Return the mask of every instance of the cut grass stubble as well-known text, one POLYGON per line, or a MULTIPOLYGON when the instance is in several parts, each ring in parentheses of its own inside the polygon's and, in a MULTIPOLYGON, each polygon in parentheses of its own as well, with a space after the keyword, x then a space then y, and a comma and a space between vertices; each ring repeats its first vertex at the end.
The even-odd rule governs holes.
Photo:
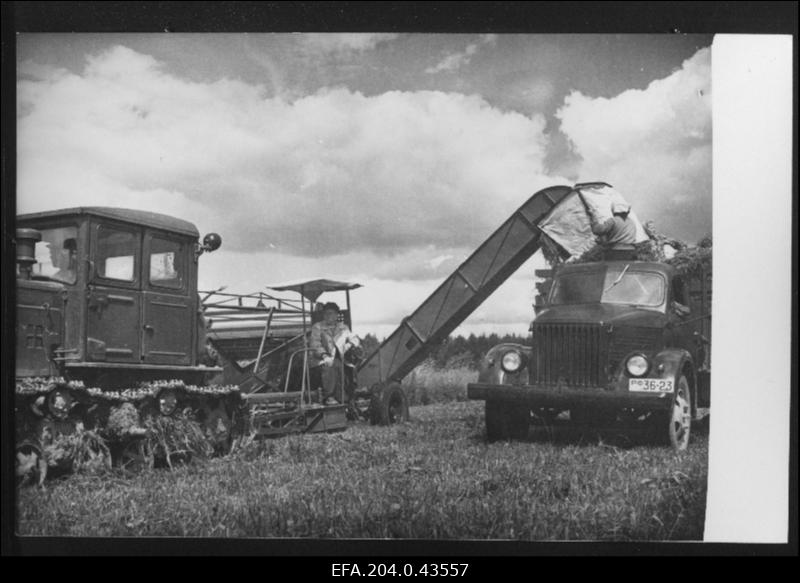
POLYGON ((149 470, 133 478, 78 474, 41 488, 19 489, 18 532, 23 535, 261 537, 564 540, 701 540, 705 508, 707 439, 696 435, 689 452, 677 453, 660 446, 640 446, 624 449, 583 438, 556 442, 534 438, 520 442, 485 443, 482 402, 453 402, 412 408, 412 422, 384 428, 358 424, 338 434, 298 435, 251 443, 231 456, 167 471, 149 470))

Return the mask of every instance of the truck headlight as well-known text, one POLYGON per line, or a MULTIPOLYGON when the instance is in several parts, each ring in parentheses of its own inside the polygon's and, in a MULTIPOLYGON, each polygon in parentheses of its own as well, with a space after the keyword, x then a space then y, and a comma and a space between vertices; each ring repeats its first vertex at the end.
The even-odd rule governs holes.
POLYGON ((501 361, 502 367, 506 372, 513 373, 517 372, 521 368, 522 364, 522 358, 519 352, 512 350, 504 354, 501 361))
POLYGON ((646 374, 649 369, 649 363, 646 357, 640 354, 634 354, 627 359, 626 366, 627 371, 631 376, 640 377, 646 374))

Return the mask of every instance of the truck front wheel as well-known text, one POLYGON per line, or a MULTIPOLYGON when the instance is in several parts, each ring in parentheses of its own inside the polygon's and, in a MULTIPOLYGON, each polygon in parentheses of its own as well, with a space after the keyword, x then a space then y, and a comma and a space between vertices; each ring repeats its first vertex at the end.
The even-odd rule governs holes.
POLYGON ((682 451, 687 450, 690 436, 692 416, 691 409, 691 390, 687 379, 685 375, 681 375, 677 382, 672 407, 668 413, 669 420, 668 431, 668 438, 671 446, 678 451, 682 451))
POLYGON ((513 440, 522 440, 528 437, 530 421, 530 409, 524 405, 488 399, 485 403, 485 418, 488 441, 515 439, 513 440))

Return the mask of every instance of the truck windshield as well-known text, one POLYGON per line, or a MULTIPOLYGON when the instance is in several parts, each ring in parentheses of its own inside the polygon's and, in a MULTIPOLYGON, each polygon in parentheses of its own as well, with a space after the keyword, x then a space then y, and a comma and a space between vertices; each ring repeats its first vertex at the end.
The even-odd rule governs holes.
POLYGON ((554 305, 600 303, 634 305, 652 307, 661 305, 665 292, 665 279, 659 274, 654 272, 634 271, 628 264, 589 272, 564 274, 556 279, 550 303, 554 305))
POLYGON ((36 262, 32 268, 32 277, 50 279, 70 284, 75 283, 77 275, 77 226, 66 226, 57 228, 39 229, 43 239, 35 244, 35 256, 36 262))

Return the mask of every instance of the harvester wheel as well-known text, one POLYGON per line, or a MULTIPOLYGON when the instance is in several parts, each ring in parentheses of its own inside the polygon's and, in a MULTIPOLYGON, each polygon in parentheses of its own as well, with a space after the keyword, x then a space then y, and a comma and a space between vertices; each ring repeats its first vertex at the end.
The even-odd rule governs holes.
POLYGON ((391 383, 391 384, 379 387, 373 393, 370 404, 370 420, 372 425, 390 425, 409 420, 409 410, 406 396, 401 386, 397 383, 391 383))

